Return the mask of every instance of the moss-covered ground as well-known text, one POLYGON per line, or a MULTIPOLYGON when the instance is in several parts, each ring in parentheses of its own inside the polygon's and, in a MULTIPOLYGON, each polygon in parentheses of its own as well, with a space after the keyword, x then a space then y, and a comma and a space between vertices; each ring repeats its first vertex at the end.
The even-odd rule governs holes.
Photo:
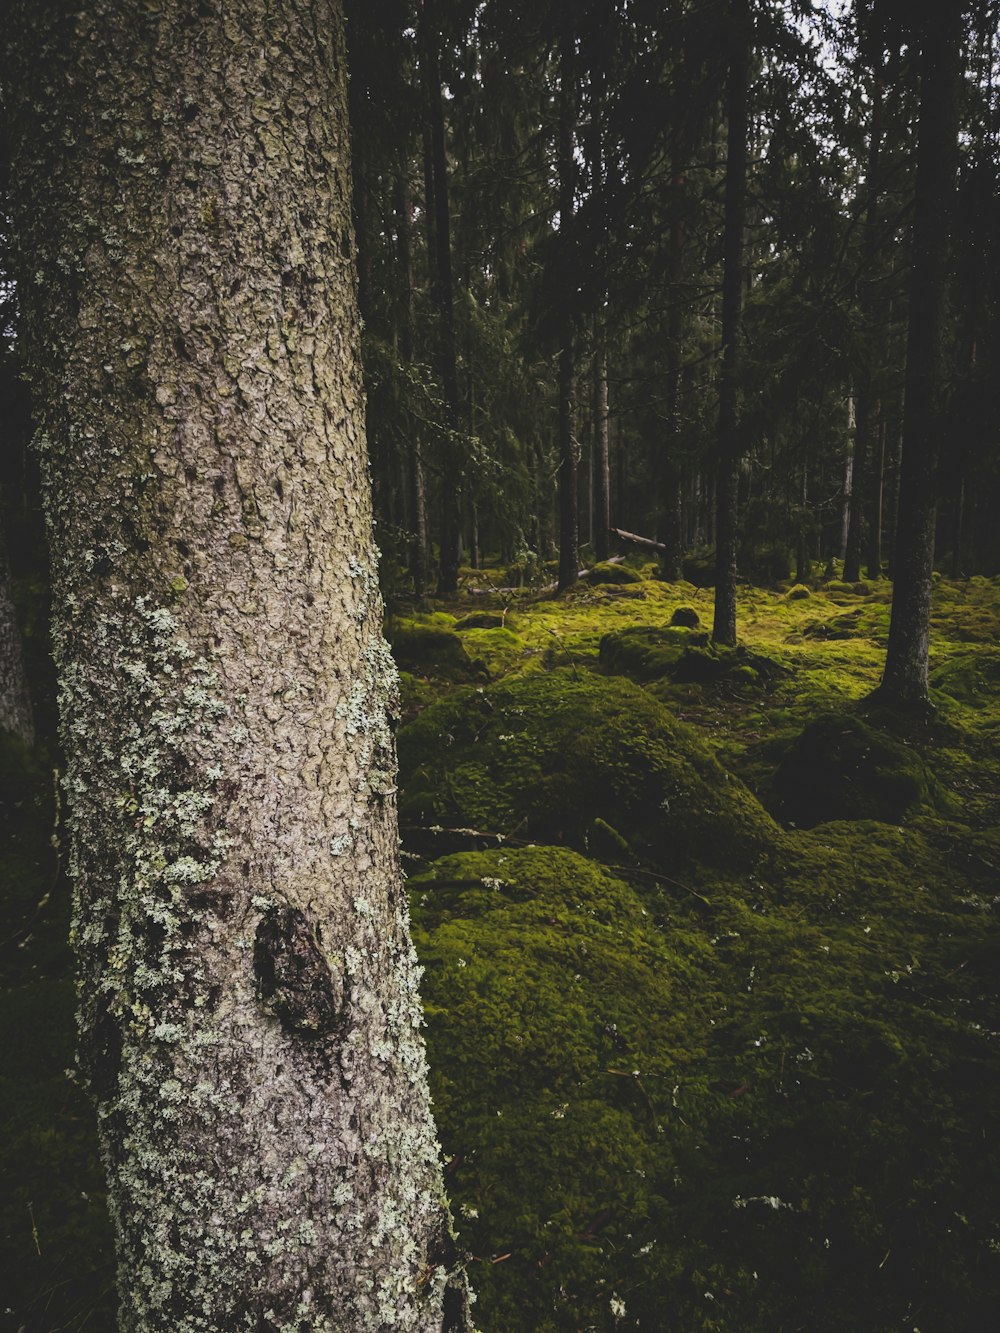
MULTIPOLYGON (((891 588, 887 582, 741 590, 738 650, 711 647, 712 589, 659 582, 648 563, 630 557, 626 582, 601 572, 561 597, 496 589, 471 570, 455 602, 396 608, 388 627, 403 673, 400 810, 426 1012, 433 1092, 462 1251, 467 1252, 482 1333, 641 1329, 656 1333, 975 1333, 995 1327, 1000 1288, 1000 1211, 996 1201, 1000 1088, 1000 582, 937 582, 930 648, 934 714, 919 720, 893 719, 868 705, 884 656, 891 588)), ((0 759, 2 1038, 0 1193, 0 1326, 34 1333, 113 1328, 110 1245, 89 1112, 72 1079, 67 890, 53 836, 52 762, 5 742, 0 759)))

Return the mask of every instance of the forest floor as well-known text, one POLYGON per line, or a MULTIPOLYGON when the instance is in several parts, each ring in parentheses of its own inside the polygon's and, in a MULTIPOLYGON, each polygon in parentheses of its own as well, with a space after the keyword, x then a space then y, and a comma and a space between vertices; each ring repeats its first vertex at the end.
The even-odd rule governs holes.
MULTIPOLYGON (((1000 819, 1000 580, 936 581, 931 648, 934 713, 902 721, 870 706, 884 656, 892 585, 884 582, 741 590, 738 650, 710 646, 712 590, 661 582, 636 558, 597 571, 565 596, 502 590, 500 572, 465 571, 456 601, 395 608, 386 625, 402 674, 400 815, 423 984, 434 1097, 461 1247, 468 1255, 482 1333, 641 1329, 654 1333, 889 1333, 967 1333, 994 1328, 1000 1286, 1000 1225, 995 1188, 1000 1120, 1000 819)), ((112 1328, 111 1256, 90 1114, 74 1082, 67 892, 52 847, 51 766, 8 743, 0 775, 4 801, 0 946, 1 1117, 7 1128, 0 1164, 0 1326, 33 1333, 112 1328)))

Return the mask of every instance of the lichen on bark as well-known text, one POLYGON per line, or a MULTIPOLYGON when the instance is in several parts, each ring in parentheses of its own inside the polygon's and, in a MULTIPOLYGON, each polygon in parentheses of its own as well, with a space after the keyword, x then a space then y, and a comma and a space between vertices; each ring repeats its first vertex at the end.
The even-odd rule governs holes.
POLYGON ((118 1236, 122 1328, 129 1331, 441 1329, 449 1282, 465 1312, 464 1281, 437 1256, 450 1230, 425 1082, 417 981, 397 854, 392 714, 397 686, 382 634, 365 452, 350 214, 341 12, 333 0, 241 0, 231 3, 17 0, 5 47, 24 337, 36 400, 51 550, 79 965, 82 1061, 96 1103, 118 1236))

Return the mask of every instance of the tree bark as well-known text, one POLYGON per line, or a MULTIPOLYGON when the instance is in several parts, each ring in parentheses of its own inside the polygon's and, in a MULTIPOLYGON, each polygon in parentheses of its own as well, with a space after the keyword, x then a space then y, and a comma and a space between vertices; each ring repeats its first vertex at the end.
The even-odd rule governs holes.
POLYGON ((138 1333, 466 1328, 462 1279, 449 1277, 450 1229, 426 1087, 417 981, 398 860, 394 754, 395 674, 383 639, 364 444, 340 6, 333 0, 158 0, 19 0, 11 13, 6 68, 24 343, 38 410, 52 570, 80 982, 82 1068, 96 1105, 118 1242, 121 1329, 138 1333))
POLYGON ((742 451, 739 399, 742 353, 743 257, 746 204, 748 137, 748 87, 750 44, 750 15, 747 0, 733 0, 731 11, 734 30, 731 37, 733 45, 727 85, 727 149, 725 199, 722 331, 722 365, 720 375, 718 437, 718 467, 716 483, 716 579, 712 641, 728 646, 736 644, 736 596, 739 463, 742 451))
POLYGON ((575 41, 572 19, 568 14, 562 21, 560 35, 560 76, 557 150, 562 283, 561 338, 558 361, 558 445, 559 557, 558 590, 563 591, 577 580, 579 568, 578 505, 578 445, 576 435, 576 402, 573 269, 568 252, 574 206, 574 87, 575 41))
POLYGON ((420 22, 421 58, 427 103, 429 159, 427 209, 433 304, 437 315, 436 348, 437 367, 444 393, 446 442, 442 452, 443 483, 441 490, 438 595, 447 596, 457 592, 461 549, 461 512, 464 463, 456 444, 459 416, 457 359, 454 319, 454 302, 446 132, 440 70, 440 35, 437 0, 425 0, 420 22))
POLYGON ((941 343, 956 158, 961 7, 941 4, 927 10, 922 33, 919 136, 907 348, 900 488, 893 570, 894 587, 886 662, 877 697, 887 705, 906 709, 926 707, 928 700, 928 645, 936 511, 936 471, 943 432, 941 343))
POLYGON ((593 530, 594 553, 597 561, 606 561, 609 555, 610 501, 609 403, 608 398, 608 363, 603 320, 598 318, 598 346, 594 353, 593 372, 593 476, 594 483, 593 530))
POLYGON ((24 657, 20 630, 15 614, 2 499, 0 494, 0 730, 15 734, 29 747, 34 744, 35 734, 33 713, 24 665, 24 657))
POLYGON ((865 190, 866 197, 860 304, 867 350, 859 370, 855 415, 853 483, 847 538, 845 545, 843 579, 848 582, 859 581, 862 553, 865 543, 865 530, 882 519, 873 513, 873 471, 877 428, 876 386, 872 367, 876 344, 881 339, 874 326, 878 311, 875 276, 879 241, 879 203, 883 101, 882 78, 877 70, 872 82, 872 105, 865 190))
MULTIPOLYGON (((663 450, 662 511, 662 535, 666 549, 661 564, 661 571, 665 580, 676 583, 682 577, 683 547, 683 533, 682 474, 680 464, 682 363, 681 353, 684 317, 681 299, 685 229, 682 220, 675 219, 671 227, 670 256, 670 305, 667 336, 667 435, 663 450)), ((675 154, 672 166, 672 181, 675 192, 680 196, 686 184, 686 167, 675 154)))
MULTIPOLYGON (((412 366, 414 349, 413 203, 406 154, 401 152, 396 183, 397 253, 402 289, 402 306, 400 322, 400 354, 403 364, 408 368, 412 366)), ((429 539, 428 534, 425 473, 416 422, 409 420, 409 437, 405 456, 406 484, 411 534, 410 538, 409 567, 416 597, 422 599, 426 591, 429 566, 429 539)))

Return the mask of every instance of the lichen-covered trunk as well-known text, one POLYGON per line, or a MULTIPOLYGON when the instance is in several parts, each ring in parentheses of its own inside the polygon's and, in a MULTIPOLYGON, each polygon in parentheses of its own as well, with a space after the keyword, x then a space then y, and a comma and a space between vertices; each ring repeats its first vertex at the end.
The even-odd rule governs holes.
POLYGON ((461 1279, 448 1286, 450 1235, 427 1096, 417 983, 396 848, 393 666, 381 636, 358 359, 341 18, 336 0, 155 0, 19 0, 11 12, 3 84, 10 96, 23 332, 38 411, 52 561, 80 976, 81 1060, 97 1109, 118 1239, 122 1329, 147 1333, 464 1328, 461 1279))

